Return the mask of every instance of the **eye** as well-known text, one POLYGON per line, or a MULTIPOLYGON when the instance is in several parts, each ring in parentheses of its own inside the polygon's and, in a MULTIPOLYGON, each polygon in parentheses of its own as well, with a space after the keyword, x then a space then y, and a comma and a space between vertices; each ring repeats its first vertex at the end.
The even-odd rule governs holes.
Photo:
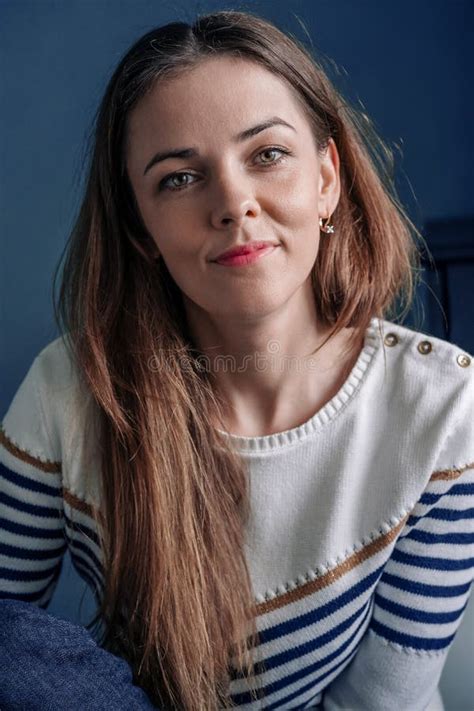
POLYGON ((269 161, 264 161, 261 165, 273 165, 279 163, 284 160, 285 156, 290 154, 290 151, 286 150, 276 147, 267 147, 257 155, 261 155, 273 153, 278 153, 283 154, 275 160, 269 161))
MULTIPOLYGON (((185 176, 193 176, 194 174, 187 171, 182 171, 170 174, 161 180, 158 187, 158 191, 169 191, 174 192, 185 189, 189 185, 193 183, 188 181, 177 185, 170 184, 170 181, 177 179, 179 180, 185 176)), ((276 165, 285 160, 286 156, 291 155, 291 151, 274 146, 270 146, 260 151, 257 155, 261 156, 265 154, 280 153, 280 157, 274 160, 260 162, 260 166, 267 168, 276 165)))
POLYGON ((180 179, 184 176, 194 175, 185 171, 173 173, 167 176, 159 183, 159 190, 169 190, 173 191, 180 190, 186 187, 189 183, 189 182, 178 184, 179 185, 167 184, 171 181, 175 179, 180 179))

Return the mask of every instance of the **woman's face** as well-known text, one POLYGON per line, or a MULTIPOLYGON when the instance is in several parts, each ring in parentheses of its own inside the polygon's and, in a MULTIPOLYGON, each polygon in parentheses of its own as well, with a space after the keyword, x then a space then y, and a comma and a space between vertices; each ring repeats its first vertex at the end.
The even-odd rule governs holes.
POLYGON ((319 216, 327 217, 335 210, 339 196, 339 161, 333 140, 324 156, 318 154, 310 126, 301 108, 284 81, 257 64, 240 58, 220 57, 207 59, 182 76, 162 82, 140 101, 129 117, 127 152, 127 169, 143 221, 171 275, 183 293, 186 307, 218 317, 237 318, 263 316, 281 307, 306 285, 319 249, 319 216), (224 250, 256 240, 269 241, 276 245, 274 250, 245 266, 223 266, 212 260, 224 250), (239 134, 274 119, 282 122, 239 138, 239 134), (186 151, 186 155, 165 157, 173 151, 186 151))

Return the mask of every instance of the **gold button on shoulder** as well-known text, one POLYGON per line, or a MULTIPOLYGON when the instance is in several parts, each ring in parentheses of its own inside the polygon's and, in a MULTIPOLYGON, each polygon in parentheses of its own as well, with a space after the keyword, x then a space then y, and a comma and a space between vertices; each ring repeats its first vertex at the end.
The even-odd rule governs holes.
POLYGON ((432 345, 430 341, 424 340, 418 344, 418 351, 422 354, 429 354, 432 350, 432 345))
POLYGON ((398 342, 398 338, 396 334, 394 333, 390 333, 385 336, 384 341, 385 345, 391 347, 397 344, 398 342))
POLYGON ((464 367, 468 367, 471 363, 471 359, 468 355, 464 354, 461 354, 457 356, 457 362, 459 366, 464 367))

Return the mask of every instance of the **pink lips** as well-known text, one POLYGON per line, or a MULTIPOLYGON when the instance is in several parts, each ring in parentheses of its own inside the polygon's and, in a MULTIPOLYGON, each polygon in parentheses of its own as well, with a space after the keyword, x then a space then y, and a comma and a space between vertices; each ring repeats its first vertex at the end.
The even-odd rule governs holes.
POLYGON ((264 256, 274 251, 277 247, 277 245, 268 245, 246 253, 237 254, 219 258, 220 259, 214 260, 219 264, 225 266, 241 266, 253 263, 254 262, 264 256))

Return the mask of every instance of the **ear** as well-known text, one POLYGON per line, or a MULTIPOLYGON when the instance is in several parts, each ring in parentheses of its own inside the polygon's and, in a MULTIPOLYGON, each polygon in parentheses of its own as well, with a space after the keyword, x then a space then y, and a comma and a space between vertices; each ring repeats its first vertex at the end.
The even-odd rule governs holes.
POLYGON ((322 218, 329 217, 334 213, 340 198, 340 159, 334 139, 330 138, 325 153, 320 158, 319 192, 318 213, 322 218))

